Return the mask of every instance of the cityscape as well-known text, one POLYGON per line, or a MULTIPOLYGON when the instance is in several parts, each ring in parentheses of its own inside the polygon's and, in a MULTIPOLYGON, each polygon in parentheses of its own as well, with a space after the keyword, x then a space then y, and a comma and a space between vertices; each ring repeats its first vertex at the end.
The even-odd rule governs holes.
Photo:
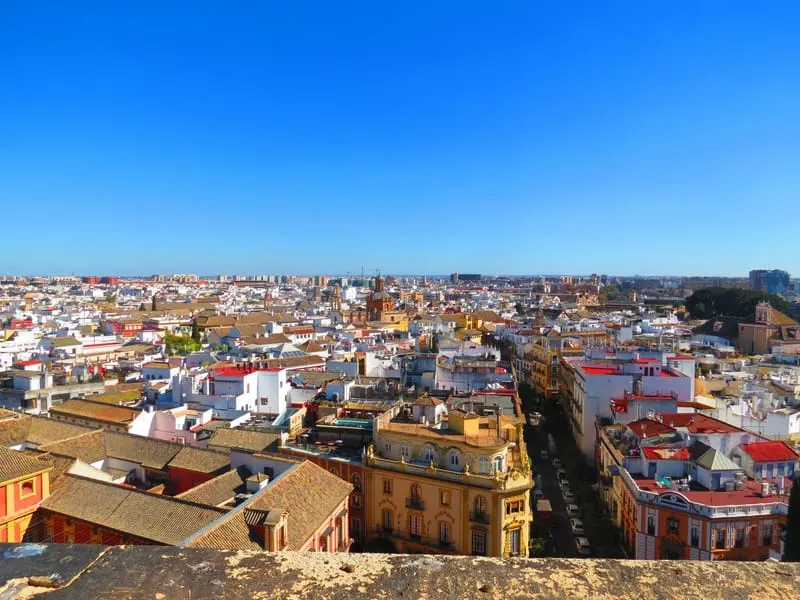
POLYGON ((780 561, 787 551, 790 498, 800 455, 800 337, 798 283, 782 270, 754 270, 742 278, 625 278, 605 275, 513 278, 454 273, 448 276, 239 276, 155 275, 142 280, 105 276, 5 277, 1 284, 0 431, 5 512, 0 523, 0 543, 151 544, 232 550, 414 553, 480 556, 780 561))
POLYGON ((428 1, 48 2, 0 2, 0 439, 0 600, 113 598, 130 600, 353 599, 780 600, 799 596, 800 568, 800 245, 791 220, 800 205, 800 2, 693 1, 645 2, 428 1))

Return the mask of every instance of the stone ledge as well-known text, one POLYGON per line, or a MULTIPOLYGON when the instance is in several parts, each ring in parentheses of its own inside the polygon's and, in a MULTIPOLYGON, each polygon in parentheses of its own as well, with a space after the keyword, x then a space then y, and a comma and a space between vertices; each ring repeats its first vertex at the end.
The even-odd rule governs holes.
POLYGON ((800 583, 800 563, 662 562, 560 559, 502 559, 422 555, 342 554, 306 553, 258 553, 152 546, 106 547, 97 546, 21 544, 0 546, 0 599, 25 598, 36 594, 44 600, 67 598, 229 599, 260 598, 265 599, 322 598, 329 600, 362 598, 367 599, 467 598, 484 599, 529 598, 598 599, 765 599, 794 597, 800 583))

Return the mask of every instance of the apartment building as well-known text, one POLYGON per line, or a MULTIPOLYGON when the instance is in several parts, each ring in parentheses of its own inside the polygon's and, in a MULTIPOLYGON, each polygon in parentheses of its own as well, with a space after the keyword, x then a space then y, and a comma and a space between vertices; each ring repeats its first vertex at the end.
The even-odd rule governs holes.
POLYGON ((639 559, 724 560, 748 560, 759 561, 781 557, 781 537, 788 513, 788 496, 798 460, 798 454, 781 442, 773 442, 701 414, 673 413, 656 415, 654 419, 641 419, 626 425, 611 425, 599 429, 596 467, 600 475, 602 494, 612 517, 620 528, 629 557, 639 559))
POLYGON ((676 412, 681 404, 691 404, 694 396, 694 357, 657 352, 645 353, 620 353, 590 360, 566 361, 562 359, 560 364, 569 372, 562 375, 566 384, 562 400, 562 404, 571 424, 574 437, 587 458, 592 459, 595 449, 597 423, 623 423, 635 420, 656 412, 676 412))
POLYGON ((427 396, 393 414, 391 410, 375 420, 374 444, 369 446, 364 462, 371 470, 368 493, 371 498, 366 517, 369 536, 387 539, 401 552, 430 552, 485 556, 527 556, 530 524, 533 518, 528 495, 533 483, 522 431, 522 419, 495 414, 481 415, 459 409, 446 410, 441 403, 427 396))

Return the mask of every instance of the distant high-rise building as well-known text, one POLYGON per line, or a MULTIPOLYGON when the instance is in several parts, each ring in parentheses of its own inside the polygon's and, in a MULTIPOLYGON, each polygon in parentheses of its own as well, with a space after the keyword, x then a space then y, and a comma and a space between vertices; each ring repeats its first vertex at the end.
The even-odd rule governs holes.
POLYGON ((750 289, 755 290, 762 291, 769 294, 782 294, 788 291, 790 283, 790 274, 785 271, 776 269, 770 270, 750 270, 749 277, 750 289))

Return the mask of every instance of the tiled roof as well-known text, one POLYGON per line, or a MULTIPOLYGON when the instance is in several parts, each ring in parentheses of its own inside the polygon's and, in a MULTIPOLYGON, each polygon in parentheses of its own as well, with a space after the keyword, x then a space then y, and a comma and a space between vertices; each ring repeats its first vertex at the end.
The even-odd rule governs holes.
POLYGON ((230 468, 230 461, 228 453, 186 446, 182 448, 168 464, 168 468, 177 468, 204 473, 211 473, 225 469, 230 468))
POLYGON ((755 462, 774 461, 796 461, 798 458, 798 454, 784 442, 778 441, 767 441, 741 445, 741 449, 749 455, 755 462))
POLYGON ((88 400, 73 399, 66 401, 62 404, 55 406, 50 409, 51 414, 63 415, 89 419, 107 423, 123 425, 128 425, 139 415, 141 411, 126 407, 106 404, 102 402, 92 402, 88 400))
POLYGON ((671 433, 675 431, 675 429, 658 421, 647 419, 640 419, 627 425, 628 429, 637 437, 641 439, 647 437, 653 437, 667 433, 671 433))
POLYGON ((106 430, 104 433, 106 445, 106 456, 139 463, 148 468, 159 470, 165 470, 166 466, 178 453, 184 446, 180 444, 129 434, 106 430))
POLYGON ((12 450, 0 446, 0 483, 15 479, 27 475, 37 473, 52 467, 52 464, 43 462, 34 457, 30 456, 24 452, 12 450))
POLYGON ((40 445, 64 440, 93 430, 89 427, 72 424, 44 417, 14 414, 16 418, 4 419, 0 420, 0 446, 10 446, 26 442, 33 445, 40 445))
POLYGON ((251 472, 244 466, 240 466, 201 484, 175 497, 210 506, 219 506, 231 500, 238 494, 246 491, 246 481, 251 472))
POLYGON ((98 428, 98 430, 92 430, 66 440, 40 445, 39 449, 46 452, 51 452, 81 460, 89 463, 100 460, 106 456, 105 431, 98 428))
POLYGON ((225 428, 227 429, 217 429, 212 435, 208 442, 209 448, 220 449, 240 448, 252 451, 260 452, 275 444, 280 437, 279 433, 274 433, 225 428))
POLYGON ((65 475, 57 489, 40 505, 46 510, 92 523, 147 540, 175 546, 225 513, 224 509, 219 509, 182 500, 148 493, 117 485, 84 478, 73 475, 65 475))
POLYGON ((261 550, 259 542, 250 538, 248 525, 245 521, 246 509, 261 511, 279 509, 288 511, 287 525, 288 533, 287 550, 296 550, 302 547, 314 533, 349 495, 353 486, 309 461, 304 461, 282 474, 238 510, 231 513, 230 517, 223 520, 216 526, 201 534, 186 545, 196 547, 261 550))
POLYGON ((698 413, 663 413, 658 416, 666 423, 670 423, 674 428, 685 428, 691 433, 730 433, 744 431, 723 421, 698 413))

